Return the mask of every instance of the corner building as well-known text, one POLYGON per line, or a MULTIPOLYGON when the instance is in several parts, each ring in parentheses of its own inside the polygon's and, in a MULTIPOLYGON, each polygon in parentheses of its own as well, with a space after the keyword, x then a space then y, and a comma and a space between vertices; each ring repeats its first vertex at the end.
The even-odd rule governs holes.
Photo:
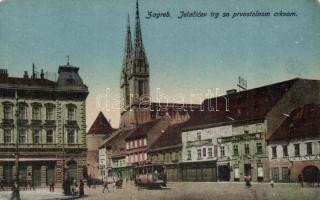
POLYGON ((36 77, 34 72, 30 78, 26 71, 23 78, 13 77, 9 76, 6 69, 0 70, 0 115, 1 119, 0 130, 0 180, 9 186, 16 177, 17 171, 15 164, 16 156, 18 156, 19 181, 23 184, 31 181, 34 186, 47 186, 54 182, 56 186, 62 185, 63 177, 67 175, 76 179, 82 178, 86 173, 86 105, 85 101, 88 95, 88 89, 78 74, 79 68, 68 64, 59 67, 57 81, 51 81, 44 78, 43 71, 39 77, 36 77))

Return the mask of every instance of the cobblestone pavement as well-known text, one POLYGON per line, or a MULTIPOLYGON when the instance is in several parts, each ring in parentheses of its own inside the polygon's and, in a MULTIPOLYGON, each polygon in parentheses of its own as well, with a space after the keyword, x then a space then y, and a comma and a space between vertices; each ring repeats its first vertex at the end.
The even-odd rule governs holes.
POLYGON ((118 200, 123 199, 137 200, 144 199, 154 200, 155 199, 181 199, 202 200, 206 199, 237 200, 252 200, 256 199, 267 200, 309 200, 320 200, 320 187, 306 187, 302 188, 297 184, 275 184, 273 189, 268 183, 253 183, 251 188, 246 188, 244 183, 225 183, 227 182, 214 183, 194 182, 196 183, 186 182, 176 182, 174 183, 168 183, 168 187, 161 190, 157 189, 152 190, 136 188, 132 183, 125 183, 123 189, 116 189, 110 186, 110 193, 102 193, 102 187, 98 185, 96 189, 86 188, 86 195, 85 200, 112 199, 118 200))
MULTIPOLYGON (((268 183, 253 183, 251 188, 246 188, 244 183, 231 183, 223 182, 217 183, 193 182, 195 183, 187 182, 182 182, 168 183, 168 188, 149 190, 145 188, 136 188, 131 181, 124 184, 123 189, 117 189, 110 185, 109 188, 110 192, 102 193, 102 186, 97 186, 96 189, 85 187, 85 192, 86 196, 82 200, 98 200, 102 199, 123 200, 138 200, 143 199, 153 200, 158 199, 162 200, 167 199, 173 199, 178 200, 182 199, 199 200, 211 199, 218 200, 253 200, 255 199, 262 200, 320 200, 320 187, 306 187, 302 188, 297 184, 275 184, 273 189, 268 183)), ((56 193, 50 193, 49 188, 37 189, 34 191, 21 191, 21 200, 64 199, 69 199, 75 197, 66 197, 62 195, 62 189, 56 188, 56 193)), ((11 195, 11 191, 0 191, 0 200, 5 200, 9 199, 11 195)))

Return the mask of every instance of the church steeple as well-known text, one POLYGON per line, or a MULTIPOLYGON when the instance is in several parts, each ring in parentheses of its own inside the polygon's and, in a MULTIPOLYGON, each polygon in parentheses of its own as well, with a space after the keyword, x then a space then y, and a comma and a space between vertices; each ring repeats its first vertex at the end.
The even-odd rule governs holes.
POLYGON ((140 23, 139 10, 139 5, 138 0, 136 2, 136 16, 135 33, 135 48, 134 50, 135 58, 140 59, 146 59, 142 40, 142 36, 140 23))
POLYGON ((125 44, 125 52, 123 64, 126 68, 130 60, 132 52, 132 42, 131 37, 130 22, 129 15, 128 13, 127 24, 127 32, 125 44))

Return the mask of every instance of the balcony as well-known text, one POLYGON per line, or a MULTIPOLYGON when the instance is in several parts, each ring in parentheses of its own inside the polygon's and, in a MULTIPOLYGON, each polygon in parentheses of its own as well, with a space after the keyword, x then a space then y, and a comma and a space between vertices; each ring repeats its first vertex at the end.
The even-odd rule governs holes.
POLYGON ((31 120, 31 125, 34 125, 32 126, 37 125, 41 125, 42 124, 42 120, 31 120))
POLYGON ((76 126, 77 125, 77 121, 75 120, 67 120, 66 122, 68 123, 65 123, 69 126, 76 126))
POLYGON ((43 125, 48 126, 55 126, 56 125, 56 121, 54 120, 45 120, 45 124, 43 125))

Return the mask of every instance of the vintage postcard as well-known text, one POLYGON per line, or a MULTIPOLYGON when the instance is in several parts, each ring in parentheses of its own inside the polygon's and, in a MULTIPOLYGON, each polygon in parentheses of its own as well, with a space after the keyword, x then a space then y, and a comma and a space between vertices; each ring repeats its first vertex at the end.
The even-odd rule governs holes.
POLYGON ((200 200, 204 199, 283 200, 320 199, 320 0, 160 0, 0 0, 0 200, 85 199, 89 200, 112 199, 171 199, 200 200))

